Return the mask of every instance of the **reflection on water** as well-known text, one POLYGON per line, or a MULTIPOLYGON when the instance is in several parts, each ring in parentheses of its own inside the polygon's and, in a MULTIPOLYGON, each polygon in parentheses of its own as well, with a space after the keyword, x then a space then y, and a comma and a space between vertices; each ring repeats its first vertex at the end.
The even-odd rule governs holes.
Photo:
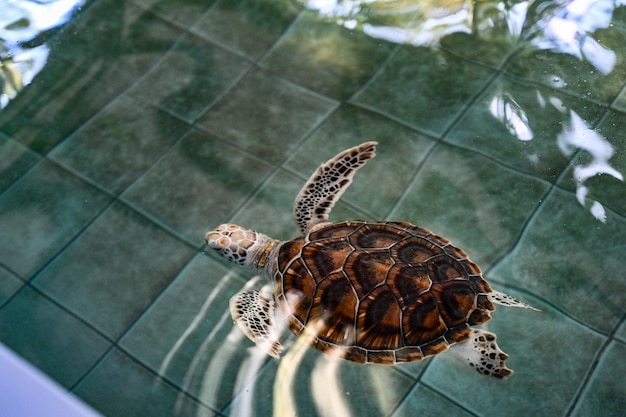
MULTIPOLYGON (((595 31, 610 27, 614 8, 626 4, 626 0, 560 0, 534 2, 479 0, 475 1, 451 0, 443 2, 408 0, 303 0, 306 7, 316 11, 349 29, 360 30, 373 37, 393 42, 425 47, 436 47, 445 36, 458 32, 468 33, 487 42, 505 42, 510 46, 510 55, 536 50, 572 55, 591 64, 600 74, 609 75, 616 64, 616 53, 602 46, 594 37, 595 31)), ((584 183, 592 177, 606 173, 623 182, 623 175, 609 163, 614 151, 609 141, 594 131, 574 110, 568 109, 555 97, 543 97, 537 88, 537 105, 544 109, 546 105, 552 105, 563 115, 561 122, 563 129, 555 139, 558 148, 566 157, 573 157, 578 150, 588 153, 593 160, 587 165, 576 165, 573 171, 577 200, 585 208, 589 189, 584 183)), ((507 130, 512 136, 523 142, 536 139, 532 126, 533 122, 513 94, 507 91, 500 91, 490 99, 489 111, 507 130)), ((546 83, 557 89, 566 87, 569 81, 554 74, 546 74, 546 83)), ((597 200, 590 204, 590 213, 603 223, 606 219, 605 209, 597 200)), ((536 155, 528 161, 535 166, 540 162, 536 155)))
MULTIPOLYGON (((567 157, 573 157, 578 150, 586 152, 592 159, 587 165, 582 165, 576 162, 573 171, 573 179, 576 185, 576 199, 583 207, 587 207, 586 200, 589 189, 584 183, 591 178, 598 175, 607 174, 623 182, 623 175, 608 162, 614 154, 614 149, 607 139, 589 127, 577 112, 567 108, 559 98, 553 96, 546 98, 537 90, 537 107, 544 109, 549 105, 559 111, 563 116, 560 122, 562 130, 555 139, 559 150, 567 157)), ((504 125, 512 136, 522 141, 529 141, 535 138, 530 121, 525 111, 508 92, 502 91, 491 100, 489 109, 492 115, 504 125)), ((590 206, 590 212, 594 217, 602 222, 606 222, 606 215, 604 207, 597 201, 593 201, 590 206)), ((537 155, 533 155, 528 157, 531 164, 536 165, 540 162, 537 155)))
POLYGON ((570 54, 580 59, 585 59, 594 66, 597 70, 606 75, 612 71, 617 57, 614 52, 603 47, 593 38, 593 33, 598 29, 609 28, 615 4, 613 0, 576 0, 562 4, 549 2, 545 7, 542 3, 538 8, 538 19, 528 29, 528 34, 525 34, 532 45, 538 49, 570 54))
MULTIPOLYGON (((589 128, 580 116, 571 109, 569 113, 570 118, 569 122, 564 126, 563 130, 557 137, 557 143, 561 151, 566 155, 572 155, 577 149, 581 149, 589 153, 593 159, 588 165, 576 165, 573 174, 577 189, 576 196, 579 203, 584 207, 588 189, 584 184, 588 179, 597 175, 608 174, 623 182, 623 175, 611 166, 608 161, 612 157, 614 152, 613 148, 607 140, 596 132, 589 128)), ((593 216, 603 222, 607 221, 604 207, 599 202, 593 201, 590 210, 593 216)))
MULTIPOLYGON (((465 33, 483 42, 507 46, 509 57, 538 50, 573 56, 590 64, 599 74, 609 75, 616 65, 616 53, 600 44, 594 35, 596 31, 610 27, 615 7, 626 4, 626 0, 555 0, 531 2, 527 1, 459 0, 300 0, 309 8, 351 30, 359 30, 375 38, 422 47, 435 48, 450 34, 465 33)), ((74 12, 84 4, 84 0, 4 0, 0 17, 0 109, 4 108, 45 66, 49 53, 46 41, 50 32, 67 22, 74 12)), ((584 152, 594 159, 588 166, 574 166, 574 181, 577 191, 577 200, 584 206, 589 191, 586 183, 590 178, 605 173, 623 182, 623 174, 611 166, 610 159, 614 154, 610 141, 597 134, 575 111, 563 107, 562 102, 555 106, 556 97, 544 97, 537 88, 537 105, 541 108, 553 104, 561 113, 562 133, 553 138, 559 149, 566 157, 575 158, 575 152, 584 152)), ((489 110, 493 117, 500 122, 513 137, 521 141, 537 140, 535 122, 512 92, 501 89, 489 99, 489 110)), ((555 89, 564 88, 579 81, 555 74, 546 73, 541 81, 555 89)), ((591 201, 590 212, 602 222, 605 218, 604 209, 598 201, 591 201)), ((535 156, 529 156, 529 165, 550 164, 550 161, 541 161, 535 156)), ((570 77, 581 75, 572 71, 570 77)))
POLYGON ((523 141, 527 141, 534 138, 533 132, 529 124, 529 120, 526 114, 522 108, 509 93, 504 92, 498 96, 494 96, 490 103, 489 110, 494 117, 503 123, 503 124, 512 135, 523 141))
POLYGON ((302 0, 306 7, 332 19, 349 29, 357 28, 373 37, 393 42, 424 46, 434 45, 445 35, 458 32, 471 33, 471 14, 472 4, 463 0, 429 1, 397 0, 302 0))
POLYGON ((42 70, 46 63, 50 49, 45 44, 45 39, 40 39, 45 33, 66 23, 74 12, 83 4, 84 0, 2 0, 1 5, 2 11, 0 15, 0 109, 4 108, 42 70))

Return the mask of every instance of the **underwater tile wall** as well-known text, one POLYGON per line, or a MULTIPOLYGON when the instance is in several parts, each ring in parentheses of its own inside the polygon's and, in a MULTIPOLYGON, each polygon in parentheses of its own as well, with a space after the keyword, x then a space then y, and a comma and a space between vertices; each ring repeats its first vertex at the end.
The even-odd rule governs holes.
MULTIPOLYGON (((587 28, 578 50, 567 50, 549 30, 555 19, 568 20, 557 2, 530 3, 519 36, 512 36, 522 3, 460 2, 452 16, 462 29, 429 29, 437 41, 412 33, 393 43, 421 14, 435 13, 422 3, 412 2, 408 20, 393 15, 404 2, 338 3, 329 15, 318 3, 281 0, 92 0, 78 6, 67 24, 40 32, 35 42, 19 44, 21 49, 46 46, 45 67, 0 109, 0 341, 106 416, 226 416, 279 415, 322 416, 619 416, 626 407, 623 370, 626 357, 626 282, 623 275, 626 246, 626 148, 623 133, 626 122, 626 5, 610 2, 610 25, 587 28), (410 221, 449 238, 480 264, 493 287, 529 302, 541 312, 499 308, 485 328, 495 333, 516 374, 505 382, 484 377, 447 354, 398 367, 367 366, 332 360, 284 332, 287 350, 279 362, 264 355, 231 323, 227 300, 242 288, 269 286, 267 282, 205 250, 204 233, 222 222, 233 221, 285 240, 299 234, 292 218, 292 201, 315 168, 341 150, 367 140, 378 140, 377 157, 359 171, 353 184, 333 210, 330 220, 357 219, 410 221), (374 37, 376 27, 396 28, 374 37)), ((5 72, 19 64, 19 55, 2 54, 5 72)), ((575 0, 572 7, 592 7, 593 1, 575 0)), ((6 80, 1 93, 9 97, 6 80)))

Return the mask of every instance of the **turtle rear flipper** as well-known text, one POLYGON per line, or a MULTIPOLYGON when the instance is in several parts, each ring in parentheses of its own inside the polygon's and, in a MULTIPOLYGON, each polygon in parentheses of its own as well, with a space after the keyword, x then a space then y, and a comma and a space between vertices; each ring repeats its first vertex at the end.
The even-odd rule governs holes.
POLYGON ((365 142, 365 143, 343 151, 319 167, 312 175, 296 197, 294 207, 294 214, 298 227, 304 235, 318 224, 327 222, 332 208, 351 183, 356 171, 368 160, 375 156, 376 142, 365 142))
POLYGON ((230 299, 229 305, 231 314, 233 320, 246 336, 264 351, 272 357, 278 358, 283 347, 278 340, 276 328, 274 323, 275 311, 275 304, 274 299, 261 294, 258 290, 253 289, 244 291, 238 293, 230 299))
POLYGON ((505 361, 508 359, 508 355, 500 349, 496 342, 496 335, 490 332, 479 329, 472 329, 468 340, 451 346, 449 350, 482 374, 492 376, 496 378, 504 378, 513 374, 512 370, 506 367, 505 361))

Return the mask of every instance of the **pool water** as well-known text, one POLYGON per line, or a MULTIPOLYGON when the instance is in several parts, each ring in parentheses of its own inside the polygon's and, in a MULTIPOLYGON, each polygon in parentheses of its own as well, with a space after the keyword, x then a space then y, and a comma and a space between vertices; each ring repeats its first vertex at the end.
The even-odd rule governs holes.
POLYGON ((0 2, 0 83, 0 341, 105 416, 619 416, 626 407, 626 259, 626 140, 626 6, 623 1, 432 2, 422 1, 161 0, 23 1, 0 2), (364 166, 330 216, 333 221, 353 219, 410 221, 448 238, 479 264, 493 287, 524 300, 542 311, 499 308, 484 328, 496 334, 515 374, 505 381, 484 377, 446 353, 407 365, 388 367, 333 360, 285 333, 286 350, 280 362, 263 354, 232 324, 227 300, 243 288, 267 288, 269 282, 220 258, 205 247, 204 233, 222 223, 234 222, 286 241, 298 235, 292 216, 293 198, 317 166, 342 150, 368 140, 378 141, 377 157, 364 166))

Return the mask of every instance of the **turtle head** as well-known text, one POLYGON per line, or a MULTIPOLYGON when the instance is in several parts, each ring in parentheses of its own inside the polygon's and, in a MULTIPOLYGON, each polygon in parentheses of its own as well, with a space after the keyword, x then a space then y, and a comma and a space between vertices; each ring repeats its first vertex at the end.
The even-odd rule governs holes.
POLYGON ((233 224, 222 224, 215 229, 207 233, 205 238, 207 242, 208 246, 227 259, 240 265, 247 266, 260 270, 264 269, 271 251, 279 242, 261 233, 233 224))

